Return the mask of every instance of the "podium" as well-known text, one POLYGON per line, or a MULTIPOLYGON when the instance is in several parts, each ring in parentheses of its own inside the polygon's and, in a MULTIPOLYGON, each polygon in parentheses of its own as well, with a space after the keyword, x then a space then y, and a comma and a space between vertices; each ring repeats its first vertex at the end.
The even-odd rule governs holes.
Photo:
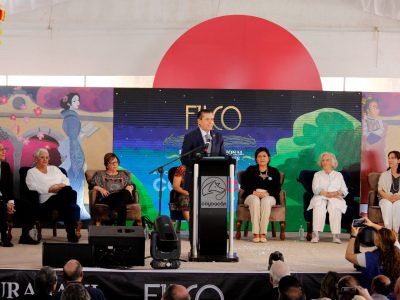
POLYGON ((212 261, 219 262, 238 262, 238 257, 233 253, 234 203, 234 185, 235 165, 236 161, 230 157, 202 157, 195 162, 193 170, 193 221, 192 248, 189 254, 189 261, 195 261, 208 262, 212 261), (229 236, 227 225, 227 213, 228 207, 230 212, 229 219, 229 236))

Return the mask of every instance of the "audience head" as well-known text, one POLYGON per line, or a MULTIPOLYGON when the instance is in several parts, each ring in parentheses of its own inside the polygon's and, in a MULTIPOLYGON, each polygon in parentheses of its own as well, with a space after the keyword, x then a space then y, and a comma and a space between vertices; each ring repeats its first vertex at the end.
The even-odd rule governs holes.
POLYGON ((73 109, 78 109, 80 105, 80 95, 77 93, 69 93, 68 95, 63 97, 60 101, 60 107, 64 109, 65 110, 73 109))
POLYGON ((356 294, 357 296, 358 292, 357 286, 359 286, 359 281, 358 283, 357 279, 350 275, 347 275, 340 278, 337 285, 338 299, 341 300, 345 300, 352 299, 356 294))
POLYGON ((278 286, 280 297, 281 300, 298 300, 303 299, 303 295, 302 290, 300 283, 296 278, 296 277, 290 275, 288 276, 283 276, 279 282, 279 286, 278 286))
POLYGON ((290 275, 290 269, 288 265, 284 262, 279 260, 277 261, 273 261, 271 266, 270 273, 270 280, 273 287, 278 287, 278 285, 281 279, 282 278, 286 276, 290 275))
POLYGON ((48 266, 43 266, 37 273, 34 279, 34 286, 35 294, 41 296, 48 295, 54 291, 56 287, 57 281, 57 277, 56 273, 54 269, 48 266))
POLYGON ((82 266, 79 261, 75 260, 76 259, 71 259, 64 265, 63 270, 63 276, 65 281, 69 282, 74 281, 81 282, 83 277, 83 270, 82 266))
POLYGON ((168 286, 166 290, 162 296, 161 300, 190 300, 190 296, 187 290, 184 286, 177 284, 172 284, 168 286))
POLYGON ((272 263, 275 261, 284 261, 284 257, 282 253, 279 251, 275 251, 271 253, 269 257, 268 268, 269 271, 271 268, 272 263))
POLYGON ((213 112, 207 109, 202 109, 198 112, 197 117, 197 119, 198 125, 201 129, 207 132, 208 132, 213 129, 214 123, 214 117, 213 112))
POLYGON ((335 300, 337 295, 336 291, 336 287, 338 282, 340 278, 339 274, 337 272, 329 271, 324 277, 321 283, 320 292, 320 298, 326 297, 332 300, 335 300))
POLYGON ((63 291, 61 295, 61 300, 90 300, 91 298, 90 294, 88 292, 84 286, 80 283, 69 283, 63 291))
POLYGON ((400 275, 400 251, 396 245, 397 237, 396 233, 392 230, 386 228, 382 228, 375 233, 374 242, 376 246, 380 252, 379 258, 380 262, 383 266, 384 274, 389 277, 392 282, 395 282, 400 275))
POLYGON ((329 152, 324 152, 319 156, 318 165, 323 169, 334 169, 338 166, 338 162, 335 155, 333 153, 329 152))
POLYGON ((104 156, 104 164, 106 168, 107 168, 115 163, 118 165, 120 164, 120 160, 119 159, 115 153, 106 153, 104 156))
POLYGON ((371 287, 371 294, 375 293, 387 296, 391 291, 391 282, 389 278, 387 276, 383 275, 377 275, 379 276, 375 276, 372 282, 371 287))

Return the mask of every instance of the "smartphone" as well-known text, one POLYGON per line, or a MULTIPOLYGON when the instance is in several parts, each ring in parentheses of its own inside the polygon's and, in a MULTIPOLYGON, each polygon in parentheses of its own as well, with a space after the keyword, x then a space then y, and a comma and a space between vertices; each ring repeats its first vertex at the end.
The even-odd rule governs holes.
POLYGON ((354 227, 364 227, 366 226, 364 222, 365 222, 365 220, 361 218, 359 219, 354 219, 352 225, 354 227))
POLYGON ((345 294, 350 294, 354 295, 358 294, 358 292, 357 288, 353 287, 342 287, 340 293, 342 294, 347 293, 345 294))

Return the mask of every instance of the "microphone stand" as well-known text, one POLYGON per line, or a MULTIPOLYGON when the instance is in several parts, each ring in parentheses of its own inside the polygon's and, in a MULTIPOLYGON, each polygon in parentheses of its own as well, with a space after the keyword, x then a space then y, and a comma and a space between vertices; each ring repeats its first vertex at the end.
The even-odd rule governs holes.
POLYGON ((161 214, 162 194, 162 180, 164 172, 164 167, 182 158, 183 157, 189 156, 191 154, 202 149, 206 149, 206 147, 208 147, 209 142, 207 141, 208 142, 203 145, 199 146, 189 151, 166 163, 150 171, 149 174, 151 174, 155 172, 158 172, 160 176, 159 191, 159 217, 161 214))

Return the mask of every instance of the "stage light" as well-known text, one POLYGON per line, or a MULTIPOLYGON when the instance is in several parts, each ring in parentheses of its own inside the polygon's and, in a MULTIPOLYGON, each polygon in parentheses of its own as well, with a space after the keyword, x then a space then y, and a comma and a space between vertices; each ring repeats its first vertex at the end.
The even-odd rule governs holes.
POLYGON ((151 234, 151 245, 150 249, 151 255, 153 259, 150 264, 154 269, 175 269, 179 268, 180 264, 179 258, 181 253, 181 249, 180 240, 175 231, 172 224, 171 219, 167 216, 159 216, 155 221, 155 230, 151 234))

